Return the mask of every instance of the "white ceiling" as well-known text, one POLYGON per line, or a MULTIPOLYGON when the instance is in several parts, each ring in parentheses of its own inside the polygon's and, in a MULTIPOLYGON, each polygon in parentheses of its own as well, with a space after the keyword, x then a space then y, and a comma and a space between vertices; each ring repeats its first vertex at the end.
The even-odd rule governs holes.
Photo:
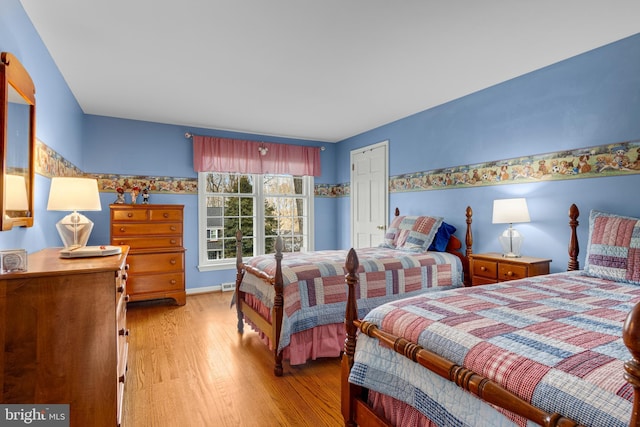
POLYGON ((126 0, 20 0, 85 113, 163 123, 335 142, 634 34, 640 32, 640 0, 204 0, 156 1, 126 0))

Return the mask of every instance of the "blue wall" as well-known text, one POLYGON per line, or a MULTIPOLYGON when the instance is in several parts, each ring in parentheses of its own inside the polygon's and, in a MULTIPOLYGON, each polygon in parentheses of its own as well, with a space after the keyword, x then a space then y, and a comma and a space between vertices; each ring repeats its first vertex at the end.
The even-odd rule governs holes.
MULTIPOLYGON (((551 152, 640 139, 640 34, 609 45, 350 138, 340 143, 338 151, 338 180, 346 183, 349 179, 348 159, 350 150, 389 139, 390 176, 551 152)), ((526 255, 553 258, 552 269, 558 272, 566 267, 568 237, 567 214, 570 203, 576 203, 582 211, 580 237, 582 243, 581 266, 586 250, 588 215, 590 209, 598 209, 636 216, 640 216, 640 200, 637 195, 640 176, 586 179, 406 193, 391 193, 389 208, 397 206, 406 214, 424 213, 441 215, 461 230, 460 236, 464 237, 465 206, 471 205, 474 210, 474 252, 501 251, 497 238, 505 226, 491 224, 493 199, 525 196, 528 200, 532 223, 517 225, 525 236, 523 251, 526 255)), ((341 201, 338 208, 341 227, 339 245, 349 245, 349 202, 341 201)))
MULTIPOLYGON (((193 169, 193 142, 184 136, 187 131, 195 134, 242 139, 260 140, 267 142, 319 146, 328 146, 321 152, 322 176, 316 178, 315 183, 333 183, 336 173, 334 165, 335 146, 315 141, 308 141, 186 127, 90 115, 86 115, 84 122, 86 141, 84 147, 83 170, 90 173, 111 173, 123 175, 142 175, 193 178, 198 176, 193 169)), ((206 287, 235 281, 235 270, 198 272, 198 195, 150 194, 151 203, 183 204, 185 219, 186 275, 188 288, 206 287)), ((328 199, 316 199, 314 213, 316 218, 315 249, 333 248, 336 244, 336 232, 328 233, 324 227, 325 218, 335 218, 335 201, 328 199)), ((86 213, 95 223, 90 242, 109 242, 109 211, 107 206, 115 200, 115 193, 103 193, 101 198, 103 211, 86 213)))
MULTIPOLYGON (((185 131, 206 135, 325 146, 322 156, 323 173, 315 183, 337 184, 350 182, 350 150, 389 139, 390 174, 394 175, 631 140, 640 138, 640 34, 356 136, 335 144, 279 138, 84 115, 18 0, 0 0, 0 50, 14 53, 31 73, 37 92, 37 137, 86 172, 183 177, 193 177, 191 142, 184 138, 185 131)), ((582 211, 580 236, 582 244, 581 263, 584 258, 588 211, 593 208, 639 216, 640 208, 637 193, 640 175, 617 177, 391 194, 389 207, 399 206, 405 214, 425 213, 443 216, 464 233, 464 208, 470 204, 474 209, 474 252, 499 251, 497 238, 504 226, 491 224, 492 199, 524 195, 528 198, 532 222, 518 227, 525 236, 524 252, 528 255, 553 257, 552 270, 559 271, 566 267, 567 215, 569 204, 576 202, 582 211)), ((36 175, 35 226, 0 233, 0 248, 26 248, 29 252, 61 244, 54 225, 61 216, 59 212, 46 212, 49 179, 36 175)), ((234 271, 200 273, 197 269, 197 195, 152 195, 152 202, 184 204, 187 256, 187 287, 192 289, 234 280, 234 271)), ((315 249, 349 247, 349 197, 337 198, 316 198, 315 203, 315 249)), ((86 213, 96 224, 90 245, 109 241, 108 204, 114 200, 113 194, 102 193, 103 211, 86 213)))

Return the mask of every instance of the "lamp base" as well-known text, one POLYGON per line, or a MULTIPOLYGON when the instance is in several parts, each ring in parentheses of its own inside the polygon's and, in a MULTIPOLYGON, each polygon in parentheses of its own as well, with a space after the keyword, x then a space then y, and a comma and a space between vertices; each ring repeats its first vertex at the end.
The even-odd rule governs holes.
POLYGON ((65 248, 77 248, 86 246, 91 232, 93 228, 93 222, 83 215, 76 212, 74 212, 62 218, 56 225, 59 234, 65 248))
POLYGON ((517 230, 510 226, 499 237, 499 241, 502 247, 502 251, 503 257, 508 258, 517 258, 521 257, 521 251, 520 251, 524 238, 517 230))

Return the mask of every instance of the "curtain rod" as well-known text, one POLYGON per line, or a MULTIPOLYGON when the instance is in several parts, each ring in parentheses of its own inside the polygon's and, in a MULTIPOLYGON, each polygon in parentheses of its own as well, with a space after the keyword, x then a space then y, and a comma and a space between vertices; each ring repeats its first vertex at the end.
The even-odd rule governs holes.
MULTIPOLYGON (((194 136, 193 134, 189 132, 185 132, 184 136, 185 136, 186 139, 190 139, 194 136)), ((321 146, 319 147, 321 151, 325 151, 326 147, 325 146, 321 146)), ((256 142, 258 142, 257 140, 256 142)))

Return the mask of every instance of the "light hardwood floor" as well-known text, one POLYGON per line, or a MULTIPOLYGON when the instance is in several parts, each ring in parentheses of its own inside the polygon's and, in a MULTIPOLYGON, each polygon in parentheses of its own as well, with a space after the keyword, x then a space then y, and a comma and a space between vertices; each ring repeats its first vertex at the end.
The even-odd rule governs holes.
POLYGON ((217 292, 188 296, 186 305, 181 307, 158 301, 129 304, 127 320, 130 331, 128 373, 125 389, 124 427, 291 426, 342 426, 343 422, 340 412, 340 363, 338 359, 327 359, 310 362, 300 367, 292 367, 285 363, 283 377, 278 378, 273 375, 273 356, 255 333, 247 325, 243 336, 236 332, 236 310, 230 308, 232 292, 217 292))

